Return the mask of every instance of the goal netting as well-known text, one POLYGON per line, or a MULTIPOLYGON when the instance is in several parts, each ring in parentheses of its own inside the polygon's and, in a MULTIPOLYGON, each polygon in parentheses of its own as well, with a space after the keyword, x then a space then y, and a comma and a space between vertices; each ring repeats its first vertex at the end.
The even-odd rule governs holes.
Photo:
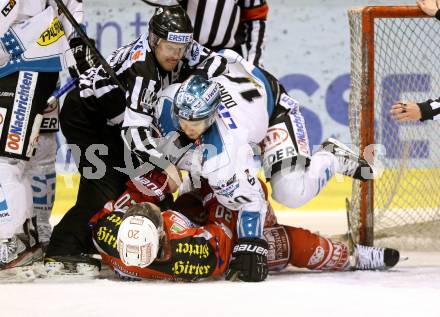
POLYGON ((348 10, 351 36, 351 86, 349 108, 349 127, 353 145, 365 158, 369 157, 381 174, 379 178, 365 183, 354 181, 353 186, 350 213, 351 226, 355 237, 363 243, 396 247, 401 249, 432 250, 440 250, 440 122, 396 124, 389 114, 390 107, 397 101, 414 101, 419 102, 440 96, 440 21, 426 16, 418 7, 375 6, 348 10))

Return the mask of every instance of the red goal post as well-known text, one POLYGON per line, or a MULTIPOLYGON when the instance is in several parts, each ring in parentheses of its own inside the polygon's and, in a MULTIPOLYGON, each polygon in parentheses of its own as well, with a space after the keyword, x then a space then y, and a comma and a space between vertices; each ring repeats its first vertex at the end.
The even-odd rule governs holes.
POLYGON ((417 6, 370 6, 348 10, 351 46, 351 78, 349 110, 349 124, 352 143, 363 156, 380 168, 381 173, 377 179, 366 182, 353 182, 352 197, 349 210, 351 228, 357 241, 368 245, 377 244, 383 238, 385 244, 402 248, 403 235, 411 242, 404 242, 403 248, 416 249, 420 247, 431 249, 436 243, 427 240, 437 239, 440 232, 440 122, 433 122, 397 125, 388 114, 389 109, 393 103, 402 100, 421 102, 431 98, 440 96, 440 21, 427 16, 417 6), (422 231, 428 231, 429 238, 422 235, 422 231))

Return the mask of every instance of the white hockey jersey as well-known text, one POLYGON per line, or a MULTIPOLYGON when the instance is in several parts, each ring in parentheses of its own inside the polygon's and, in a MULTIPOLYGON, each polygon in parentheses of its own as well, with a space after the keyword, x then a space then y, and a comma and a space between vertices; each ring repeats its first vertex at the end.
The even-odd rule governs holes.
MULTIPOLYGON (((57 72, 75 63, 68 44, 68 38, 75 32, 63 14, 59 15, 56 3, 52 0, 0 0, 0 78, 20 70, 53 72, 57 72)), ((75 0, 64 0, 65 5, 80 24, 83 19, 82 3, 75 0)))
MULTIPOLYGON (((243 237, 261 236, 267 206, 261 186, 257 178, 257 173, 261 165, 260 158, 254 154, 254 146, 261 142, 265 136, 268 128, 269 119, 274 107, 272 92, 267 80, 259 69, 245 61, 238 54, 227 51, 224 56, 228 58, 229 73, 212 79, 220 84, 222 102, 216 122, 208 129, 196 143, 180 160, 177 164, 180 169, 190 171, 192 176, 197 175, 207 179, 220 203, 233 210, 239 210, 238 236, 243 237), (251 214, 252 221, 247 221, 251 214), (254 217, 257 212, 260 217, 254 217)), ((180 85, 172 85, 164 90, 159 102, 157 124, 161 134, 170 138, 173 134, 176 128, 173 124, 171 116, 173 98, 180 85)), ((192 179, 196 186, 198 179, 192 179)))

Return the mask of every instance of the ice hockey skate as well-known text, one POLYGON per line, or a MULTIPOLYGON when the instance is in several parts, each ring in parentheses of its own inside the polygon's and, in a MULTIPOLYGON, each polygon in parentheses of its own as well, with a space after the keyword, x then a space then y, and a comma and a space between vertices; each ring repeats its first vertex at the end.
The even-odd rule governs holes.
POLYGON ((98 276, 101 268, 101 264, 99 260, 94 258, 87 255, 82 254, 80 255, 65 255, 45 257, 44 260, 44 266, 45 270, 48 275, 70 275, 93 276, 98 276))
POLYGON ((371 165, 365 160, 361 158, 354 152, 349 148, 341 142, 333 138, 329 138, 321 144, 321 149, 319 150, 327 151, 335 155, 338 160, 339 164, 338 172, 346 176, 352 177, 352 178, 364 181, 372 179, 373 175, 373 169, 371 165))
POLYGON ((399 251, 391 248, 383 248, 377 247, 367 246, 356 244, 354 247, 354 251, 352 255, 354 262, 353 269, 360 270, 385 270, 389 269, 393 267, 399 262, 400 256, 399 251))
POLYGON ((34 243, 33 245, 26 245, 21 239, 16 236, 12 236, 14 237, 0 241, 0 270, 2 270, 29 265, 41 257, 41 249, 39 245, 34 243))

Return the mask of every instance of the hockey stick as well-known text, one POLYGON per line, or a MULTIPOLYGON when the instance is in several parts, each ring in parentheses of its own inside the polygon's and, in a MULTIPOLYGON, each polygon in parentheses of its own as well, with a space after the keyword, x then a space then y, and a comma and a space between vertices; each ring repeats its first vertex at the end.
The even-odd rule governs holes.
POLYGON ((346 212, 348 229, 347 233, 348 245, 350 254, 352 254, 354 249, 354 242, 352 228, 350 217, 350 213, 352 212, 352 206, 350 201, 347 197, 345 201, 346 203, 346 212))
POLYGON ((95 47, 83 30, 62 1, 63 0, 55 0, 58 7, 64 14, 80 37, 84 42, 90 49, 92 53, 96 56, 106 72, 109 74, 121 90, 125 93, 127 89, 126 86, 121 83, 117 77, 114 71, 105 59, 95 47))
POLYGON ((64 85, 58 89, 55 90, 48 99, 47 102, 48 105, 52 105, 53 104, 64 94, 70 91, 78 82, 79 81, 78 78, 72 78, 64 85))

